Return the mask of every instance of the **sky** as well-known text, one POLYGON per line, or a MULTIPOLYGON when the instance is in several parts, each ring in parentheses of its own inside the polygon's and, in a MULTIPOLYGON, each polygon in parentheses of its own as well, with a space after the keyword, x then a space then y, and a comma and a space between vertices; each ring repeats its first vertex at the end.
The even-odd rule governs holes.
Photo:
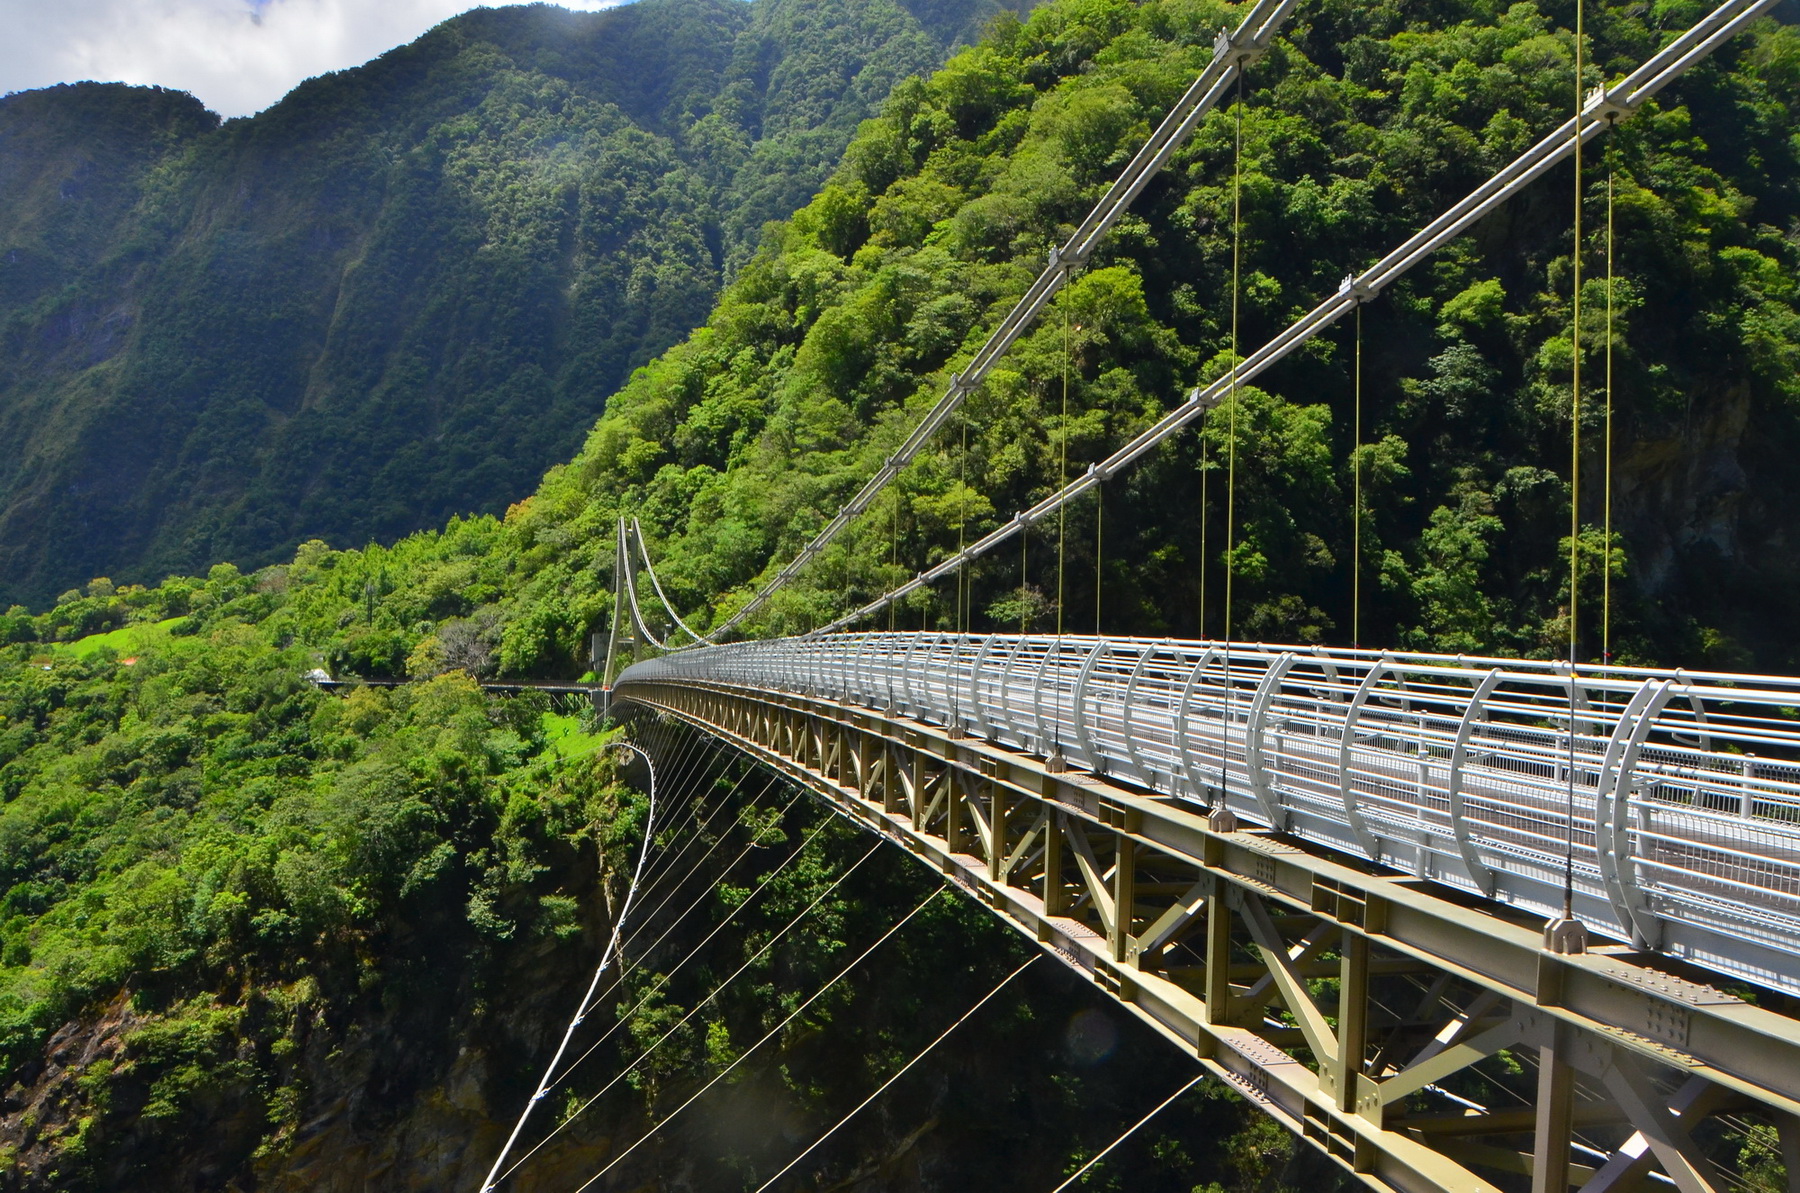
MULTIPOLYGON (((82 80, 155 84, 191 92, 210 108, 226 117, 250 115, 273 104, 303 79, 362 63, 414 38, 447 18, 478 5, 470 0, 0 0, 0 94, 82 80)), ((564 7, 589 10, 612 6, 620 0, 559 0, 564 7)))

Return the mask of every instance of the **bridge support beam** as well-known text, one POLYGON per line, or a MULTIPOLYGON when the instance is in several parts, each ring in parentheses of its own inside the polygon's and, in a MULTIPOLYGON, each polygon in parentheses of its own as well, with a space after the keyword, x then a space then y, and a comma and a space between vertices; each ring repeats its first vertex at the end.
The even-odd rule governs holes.
POLYGON ((1137 848, 1135 842, 1122 833, 1116 837, 1112 893, 1114 916, 1109 942, 1111 958, 1114 962, 1126 961, 1131 939, 1136 893, 1135 865, 1137 848))
POLYGON ((1347 1113, 1355 1111, 1366 1053, 1369 1021, 1369 971, 1370 949, 1367 938, 1359 934, 1346 934, 1341 944, 1337 1017, 1338 1051, 1330 1070, 1331 1090, 1338 1110, 1347 1113))
POLYGON ((1574 1069, 1567 1056, 1573 1042, 1568 1031, 1552 1024, 1549 1038, 1539 1049, 1534 1153, 1532 1159, 1532 1193, 1567 1193, 1570 1181, 1571 1144, 1574 1121, 1574 1069))
POLYGON ((1398 1191, 1632 1189, 1657 1172, 1688 1193, 1716 1188, 1720 1129, 1695 1130, 1704 1120, 1729 1112, 1733 1131, 1748 1122, 1800 1174, 1800 1019, 1780 1005, 1759 1006, 1670 972, 1648 968, 1626 947, 1603 946, 1574 957, 1546 953, 1538 925, 1449 896, 1426 882, 1307 850, 1277 835, 1208 821, 1206 809, 1096 775, 1051 772, 1041 760, 919 722, 805 697, 714 685, 631 683, 618 695, 689 721, 814 793, 858 825, 889 835, 1080 973, 1235 1089, 1374 1189, 1398 1191), (1487 1106, 1496 1089, 1512 1106, 1487 1106))

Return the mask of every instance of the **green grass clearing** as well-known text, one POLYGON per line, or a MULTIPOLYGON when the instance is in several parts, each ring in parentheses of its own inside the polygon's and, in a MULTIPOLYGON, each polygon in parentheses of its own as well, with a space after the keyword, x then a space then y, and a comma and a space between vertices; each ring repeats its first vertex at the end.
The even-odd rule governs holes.
POLYGON ((608 735, 586 733, 581 730, 579 717, 544 712, 542 721, 550 752, 562 758, 592 753, 601 748, 609 739, 608 735))
POLYGON ((176 617, 153 623, 137 623, 109 632, 87 636, 70 643, 55 644, 50 650, 53 655, 86 659, 91 657, 103 648, 109 648, 122 657, 129 657, 169 642, 171 628, 185 618, 176 617))

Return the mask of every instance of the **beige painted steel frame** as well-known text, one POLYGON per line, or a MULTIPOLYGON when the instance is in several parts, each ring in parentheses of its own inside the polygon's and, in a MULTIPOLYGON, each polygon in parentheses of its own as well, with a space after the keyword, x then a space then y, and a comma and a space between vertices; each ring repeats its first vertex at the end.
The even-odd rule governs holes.
POLYGON ((1082 974, 1249 1099, 1374 1188, 1388 1190, 1635 1189, 1655 1170, 1689 1193, 1721 1187, 1692 1133, 1712 1113, 1748 1114, 1776 1129, 1793 1191, 1800 1182, 1800 1020, 1639 962, 1623 945, 1567 957, 1544 951, 1541 923, 1430 883, 1299 847, 1265 830, 1238 830, 1228 812, 1209 819, 1189 806, 1086 773, 1051 773, 1043 760, 916 721, 818 698, 704 682, 627 681, 615 696, 674 716, 728 743, 818 795, 860 826, 895 841, 1082 974), (1503 1110, 1415 1097, 1502 1050, 1537 1059, 1536 1106, 1503 1110), (1428 986, 1416 1012, 1398 1017, 1370 994, 1374 984, 1396 974, 1428 986), (1177 965, 1169 950, 1178 943, 1202 964, 1177 965), (1600 1149, 1580 1140, 1596 1130, 1613 1141, 1600 1149))

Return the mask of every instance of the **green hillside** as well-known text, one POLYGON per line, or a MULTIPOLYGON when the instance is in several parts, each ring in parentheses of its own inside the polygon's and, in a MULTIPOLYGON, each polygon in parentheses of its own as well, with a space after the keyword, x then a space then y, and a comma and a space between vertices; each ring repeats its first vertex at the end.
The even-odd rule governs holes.
MULTIPOLYGON (((734 607, 868 477, 1206 59, 1231 10, 1206 0, 1057 0, 892 94, 820 194, 762 241, 699 330, 630 377, 574 456, 502 517, 472 517, 364 550, 307 542, 285 563, 138 586, 99 581, 0 626, 0 1065, 14 1075, 0 1138, 35 1187, 110 1187, 166 1171, 171 1187, 358 1188, 371 1171, 398 1188, 475 1180, 584 981, 642 800, 605 765, 558 750, 573 710, 482 696, 468 675, 572 677, 587 669, 586 636, 610 616, 614 516, 641 516, 671 596, 702 623, 734 607), (339 698, 301 679, 314 667, 424 682, 339 698)), ((1800 31, 1767 20, 1590 152, 1585 351, 1600 363, 1605 172, 1616 176, 1615 646, 1622 656, 1682 665, 1800 666, 1788 514, 1800 483, 1800 31)), ((1551 653, 1561 635, 1569 431, 1570 174, 1554 173, 1371 305, 1365 316, 1365 644, 1551 653)), ((1251 75, 1244 112, 1242 341, 1253 347, 1563 118, 1572 85, 1566 13, 1479 0, 1318 1, 1251 75)), ((1073 474, 1227 364, 1234 111, 1211 115, 1089 267, 970 405, 967 436, 954 424, 878 507, 760 618, 757 631, 800 629, 850 607, 1055 486, 1065 439, 1073 474)), ((1045 977, 941 1082, 843 1137, 819 1171, 900 1188, 1048 1188, 1129 1119, 1122 1089, 1174 1086, 1175 1059, 1127 1033, 1114 1060, 1041 1073, 1019 1068, 1018 1055, 1055 1056, 1088 995, 1045 977)), ((774 1163, 1022 956, 977 910, 960 905, 767 1059, 714 1120, 664 1136, 623 1187, 681 1170, 722 1187, 774 1163)), ((1234 625, 1268 641, 1349 639, 1350 328, 1344 327, 1241 394, 1234 625)), ((1215 417, 1106 486, 1099 621, 1111 633, 1216 633, 1222 623, 1226 418, 1215 417)), ((929 881, 899 856, 834 897, 832 921, 683 1037, 662 1069, 614 1092, 546 1158, 545 1187, 573 1186, 772 1022, 779 999, 885 928, 929 881)), ((1158 1193, 1329 1187, 1268 1121, 1221 1100, 1174 1121, 1106 1178, 1158 1193)), ((1053 625, 1059 544, 1052 526, 976 570, 972 628, 1053 625)), ((1691 5, 1591 7, 1594 59, 1620 70, 1694 15, 1691 5)), ((1091 501, 1068 520, 1066 621, 1093 625, 1096 529, 1091 501)), ((779 907, 800 906, 867 846, 828 832, 779 907)), ((697 976, 629 1023, 642 1041, 705 995, 697 976)), ((952 625, 955 602, 946 591, 897 613, 900 625, 952 625)), ((1588 456, 1583 521, 1600 523, 1599 456, 1588 456)), ((1776 1162, 1745 1153, 1749 1187, 1779 1188, 1776 1162)), ((721 914, 746 880, 707 872, 721 914)), ((778 906, 745 939, 784 923, 778 906)))
POLYGON ((932 68, 995 7, 987 0, 961 0, 911 13, 893 0, 653 0, 586 15, 542 5, 471 11, 365 66, 307 82, 262 115, 221 125, 185 94, 89 83, 0 99, 0 443, 0 602, 43 602, 97 574, 143 582, 228 559, 251 568, 285 557, 311 536, 353 543, 392 538, 460 513, 497 512, 571 451, 625 376, 704 321, 724 275, 750 253, 765 221, 784 217, 816 191, 857 126, 901 77, 932 68))
MULTIPOLYGON (((1199 67, 1215 11, 1095 5, 1093 65, 1047 94, 1039 90, 1061 51, 1004 31, 923 85, 907 84, 850 149, 846 167, 727 292, 708 329, 661 358, 616 396, 577 460, 551 476, 516 527, 527 544, 590 526, 595 505, 638 513, 659 543, 664 583, 683 610, 702 609, 795 553, 899 441, 1199 67)), ((1591 617, 1583 657, 1598 655, 1605 425, 1605 172, 1615 172, 1614 654, 1667 662, 1799 667, 1800 574, 1788 542, 1800 479, 1800 180, 1797 31, 1770 23, 1588 153, 1582 507, 1591 617)), ((1364 318, 1364 644, 1535 654, 1566 642, 1570 373, 1570 172, 1562 168, 1371 303, 1364 318)), ((1244 118, 1241 350, 1260 345, 1567 116, 1569 40, 1527 4, 1351 9, 1311 4, 1289 43, 1260 66, 1244 118)), ((769 626, 804 630, 890 587, 1058 487, 1065 436, 1071 477, 1125 441, 1229 361, 1233 119, 1215 112, 1086 270, 967 406, 967 451, 958 427, 778 602, 769 626)), ((1247 388, 1241 407, 1233 626, 1262 641, 1349 642, 1354 328, 1343 324, 1247 388)), ((1105 487, 1103 582, 1095 597, 1096 505, 1091 498, 1068 515, 1066 624, 1119 632, 1217 635, 1223 625, 1227 410, 1105 487)), ((1629 69, 1682 14, 1606 8, 1597 20, 1595 55, 1609 73, 1629 69)), ((975 626, 1018 624, 1016 612, 983 618, 1021 586, 1019 548, 986 559, 973 573, 975 626)), ((1055 596, 1058 530, 1037 528, 1027 549, 1027 590, 1055 596)), ((901 613, 901 625, 939 624, 953 615, 953 585, 901 613)))

